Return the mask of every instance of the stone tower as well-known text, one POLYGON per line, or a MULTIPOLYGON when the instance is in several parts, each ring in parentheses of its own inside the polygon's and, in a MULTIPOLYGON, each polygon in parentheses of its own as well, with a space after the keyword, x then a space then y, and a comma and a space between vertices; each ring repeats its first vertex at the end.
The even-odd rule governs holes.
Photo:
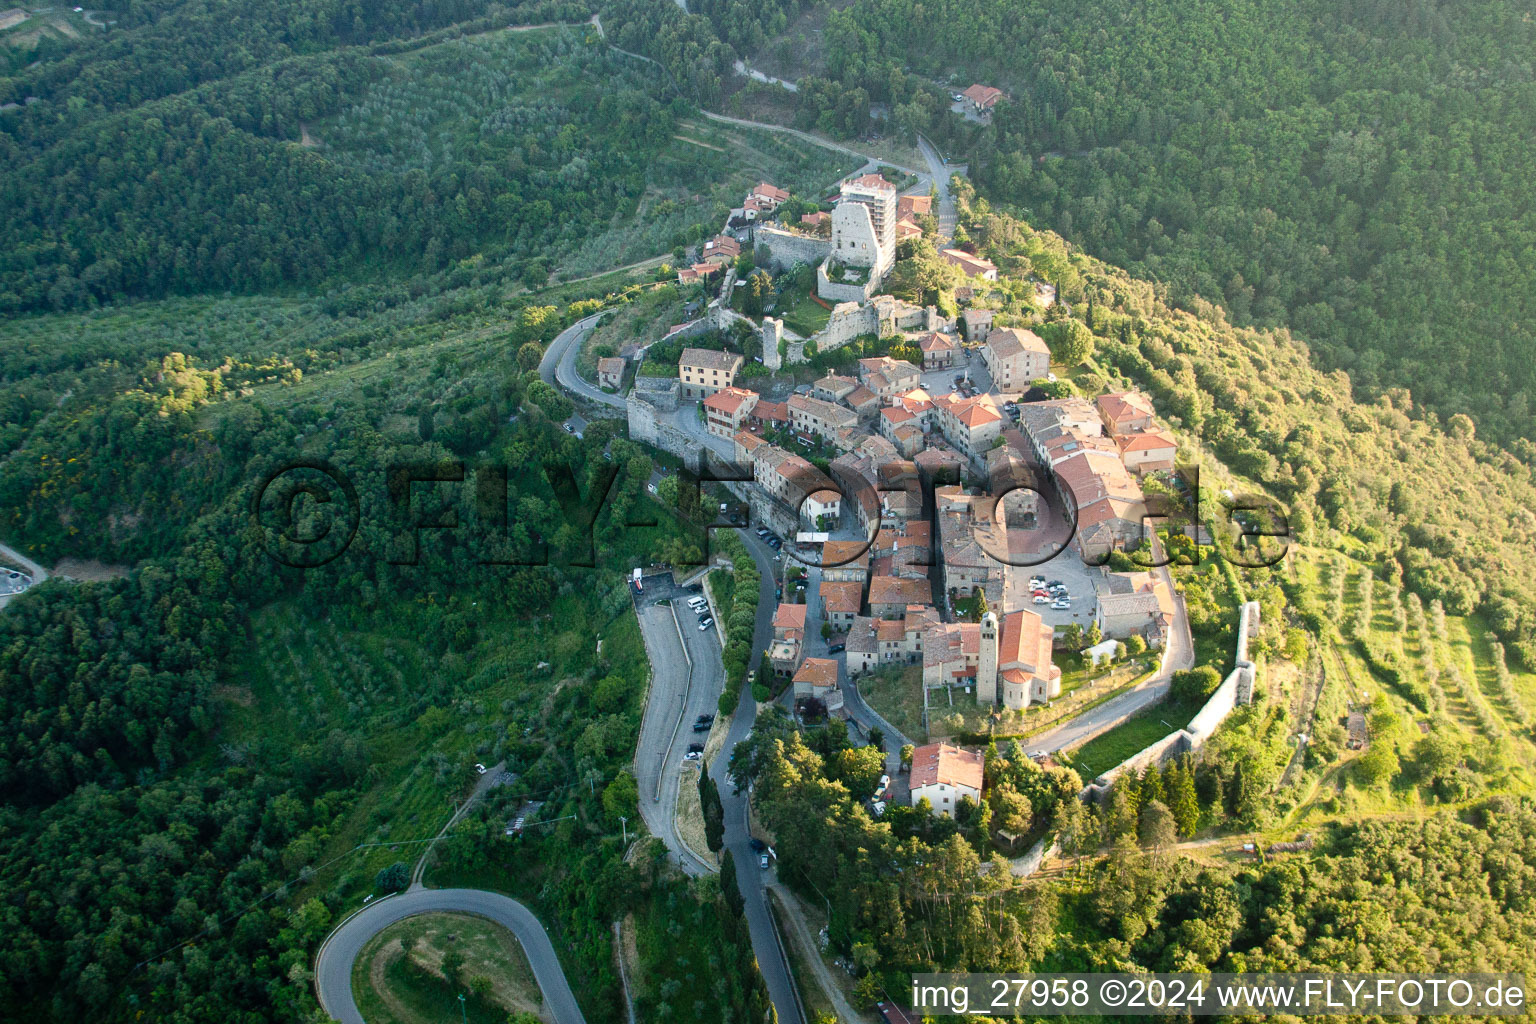
POLYGON ((976 679, 978 704, 987 705, 995 705, 997 698, 999 641, 998 636, 998 621, 995 613, 989 610, 982 617, 980 624, 980 638, 976 679))
POLYGON ((777 371, 781 368, 780 341, 783 336, 783 319, 764 316, 759 331, 763 351, 762 355, 764 366, 772 371, 777 371))

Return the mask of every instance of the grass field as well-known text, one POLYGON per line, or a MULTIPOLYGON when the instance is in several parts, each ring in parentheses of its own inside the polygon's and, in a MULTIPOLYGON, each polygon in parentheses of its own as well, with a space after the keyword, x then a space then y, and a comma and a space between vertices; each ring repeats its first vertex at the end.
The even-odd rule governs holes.
POLYGON ((787 294, 781 302, 781 308, 774 311, 784 322, 787 329, 791 330, 803 337, 808 338, 824 328, 830 319, 830 310, 817 302, 808 291, 793 297, 791 302, 787 294))
POLYGON ((1076 769, 1085 780, 1096 777, 1173 731, 1184 727, 1199 708, 1199 704, 1162 703, 1152 707, 1072 751, 1058 755, 1062 762, 1076 769))
POLYGON ((973 692, 934 690, 927 696, 930 704, 928 726, 924 729, 922 671, 920 666, 887 667, 860 680, 858 688, 870 706, 914 741, 927 742, 963 734, 990 734, 1001 737, 1033 735, 1094 707, 1156 670, 1150 655, 1114 666, 1098 670, 1079 668, 1064 674, 1063 696, 1048 705, 1033 706, 1019 711, 998 710, 994 713, 977 706, 973 692))
POLYGON ((464 992, 464 1019, 485 1024, 507 1024, 510 1012, 533 1013, 546 1021, 540 991, 521 945, 509 931, 483 918, 468 914, 440 913, 411 917, 383 930, 366 945, 354 965, 352 986, 357 1005, 369 1024, 429 1024, 454 1018, 459 1007, 458 994, 464 992), (455 984, 442 976, 442 960, 450 950, 463 959, 463 967, 455 984), (408 954, 401 945, 402 937, 412 945, 408 954))

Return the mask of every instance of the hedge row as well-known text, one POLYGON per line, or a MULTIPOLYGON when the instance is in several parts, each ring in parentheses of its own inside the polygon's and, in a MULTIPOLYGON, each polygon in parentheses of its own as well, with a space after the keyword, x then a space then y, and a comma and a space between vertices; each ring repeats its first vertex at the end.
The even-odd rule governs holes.
MULTIPOLYGON (((714 541, 735 567, 728 573, 733 577, 729 605, 718 606, 724 638, 723 661, 726 683, 718 704, 721 715, 731 715, 738 704, 752 654, 761 575, 754 560, 736 532, 725 532, 714 541)), ((711 574, 711 582, 719 574, 727 570, 717 570, 711 574)))

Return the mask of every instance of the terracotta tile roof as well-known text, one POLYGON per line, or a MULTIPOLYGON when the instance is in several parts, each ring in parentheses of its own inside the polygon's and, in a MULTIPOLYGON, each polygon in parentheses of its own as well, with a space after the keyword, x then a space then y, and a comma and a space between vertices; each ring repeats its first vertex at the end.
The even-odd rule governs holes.
POLYGON ((936 400, 936 403, 947 410, 958 421, 969 429, 974 429, 1001 420, 1002 416, 990 394, 984 393, 968 398, 962 398, 956 392, 936 400))
POLYGON ((910 784, 913 790, 938 784, 968 788, 980 792, 983 783, 984 761, 982 753, 943 743, 936 743, 917 747, 913 753, 910 784))
POLYGON ((756 398, 756 393, 747 390, 733 387, 726 387, 705 398, 702 403, 705 407, 719 411, 729 416, 735 416, 743 404, 756 398))
POLYGON ((825 581, 820 584, 819 595, 828 614, 858 614, 862 605, 862 584, 854 581, 825 581))
POLYGON ((787 402, 779 402, 760 400, 750 415, 754 418, 764 422, 787 423, 789 419, 787 402))
POLYGON ((904 621, 892 619, 888 620, 884 619, 878 621, 877 630, 878 639, 882 642, 900 642, 905 640, 906 636, 904 621))
POLYGON ((910 219, 904 218, 898 220, 895 226, 896 241, 902 241, 913 238, 921 237, 922 233, 921 227, 910 219))
POLYGON ((758 195, 782 203, 790 198, 790 194, 786 191, 778 188, 767 182, 760 182, 752 191, 752 195, 758 195))
POLYGON ((624 372, 626 365, 626 360, 620 357, 601 357, 597 362, 597 370, 601 373, 620 375, 624 372))
POLYGON ((906 195, 898 197, 897 203, 897 218, 919 218, 932 212, 932 197, 928 195, 906 195))
POLYGON ((1053 667, 1051 653, 1053 638, 1053 629, 1044 623, 1039 615, 1030 610, 1020 610, 1006 614, 1003 619, 997 665, 1002 668, 1019 668, 1038 676, 1049 678, 1053 667))
POLYGON ((926 579, 917 579, 893 576, 871 576, 869 600, 871 605, 888 605, 929 604, 932 600, 931 583, 926 579))
POLYGON ((1138 391, 1126 391, 1102 395, 1097 400, 1098 407, 1112 424, 1138 418, 1150 418, 1155 416, 1155 411, 1150 397, 1138 391))
POLYGON ((802 604, 780 603, 777 608, 773 618, 772 624, 775 629, 798 629, 803 630, 806 622, 807 606, 802 604))
POLYGON ((869 545, 859 541, 827 541, 822 547, 822 564, 825 568, 868 569, 870 556, 869 545))
POLYGON ((768 443, 760 437, 747 431, 738 431, 733 436, 734 443, 744 449, 749 455, 768 443))
POLYGON ((793 678, 794 683, 808 683, 817 687, 835 687, 837 683, 838 667, 836 660, 824 658, 807 658, 793 678))
POLYGON ((913 413, 901 406, 893 406, 880 409, 880 415, 885 421, 892 426, 903 424, 915 418, 913 413))
POLYGON ((997 268, 993 263, 985 259, 957 249, 950 248, 941 250, 941 255, 949 262, 958 267, 969 276, 975 276, 989 272, 996 273, 997 268))
POLYGON ((1027 351, 1049 356, 1049 348, 1039 336, 1028 328, 995 328, 989 332, 985 345, 998 359, 1009 358, 1027 351))
POLYGON ((680 356, 679 366, 718 370, 722 372, 735 372, 740 366, 744 358, 739 354, 709 349, 695 348, 684 348, 680 356))
POLYGON ((703 253, 707 255, 722 253, 734 259, 742 253, 740 243, 732 236, 722 234, 713 237, 704 243, 703 253))
POLYGON ((835 394, 840 397, 858 386, 858 381, 854 378, 833 374, 829 374, 812 383, 815 389, 835 394))
POLYGON ((919 342, 919 349, 926 353, 932 352, 951 351, 956 348, 955 343, 945 335, 937 332, 931 332, 923 335, 919 342))
POLYGON ((1144 495, 1117 456, 1095 450, 1084 450, 1061 461, 1053 467, 1059 480, 1065 485, 1080 509, 1093 502, 1107 496, 1127 501, 1139 501, 1144 495))
POLYGON ((856 178, 849 179, 843 184, 868 189, 895 191, 895 186, 878 174, 868 173, 856 178))
POLYGON ((974 104, 985 109, 991 108, 1004 95, 1000 89, 976 83, 964 90, 963 95, 974 104))
POLYGON ((856 409, 879 400, 874 392, 861 385, 843 397, 850 407, 856 409))
POLYGON ((889 440, 879 435, 872 435, 861 440, 854 450, 879 464, 898 457, 898 452, 889 440))
POLYGON ((1122 452, 1143 451, 1153 451, 1165 449, 1177 449, 1177 442, 1166 434, 1158 430, 1150 430, 1144 432, 1129 434, 1123 434, 1116 437, 1116 442, 1122 452))
POLYGON ((845 640, 847 653, 873 654, 878 652, 878 619, 856 615, 845 640))
POLYGON ((800 223, 814 227, 831 220, 829 213, 819 210, 811 213, 802 215, 800 219, 800 223))

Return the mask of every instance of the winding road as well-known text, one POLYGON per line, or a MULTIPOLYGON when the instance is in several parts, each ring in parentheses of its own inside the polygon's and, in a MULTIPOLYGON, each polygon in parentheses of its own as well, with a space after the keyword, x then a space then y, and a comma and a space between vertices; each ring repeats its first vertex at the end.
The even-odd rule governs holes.
POLYGON ((353 965, 366 943, 387 926, 415 915, 432 912, 458 912, 479 915, 505 927, 521 942, 543 996, 544 1004, 558 1024, 585 1024, 585 1020, 545 929, 529 909, 509 897, 486 891, 467 889, 418 889, 379 899, 344 921, 326 940, 316 957, 315 986, 324 1011, 343 1024, 366 1024, 354 1000, 351 983, 353 965))
POLYGON ((625 408, 625 400, 620 396, 605 392, 581 378, 575 365, 581 347, 580 342, 597 325, 604 313, 596 313, 577 321, 558 334, 548 345, 539 365, 540 376, 548 385, 561 387, 583 399, 621 409, 625 408))
MULTIPOLYGON (((750 843, 747 812, 747 793, 737 793, 728 774, 729 759, 736 745, 751 735, 758 707, 749 686, 744 686, 724 747, 710 764, 710 777, 716 782, 724 812, 724 839, 735 865, 753 950, 780 1024, 806 1024, 784 948, 781 943, 767 902, 764 874, 750 843)), ((771 633, 775 596, 775 566, 771 551, 751 530, 742 529, 738 533, 760 570, 760 590, 754 630, 753 653, 746 678, 753 678, 771 633)))

